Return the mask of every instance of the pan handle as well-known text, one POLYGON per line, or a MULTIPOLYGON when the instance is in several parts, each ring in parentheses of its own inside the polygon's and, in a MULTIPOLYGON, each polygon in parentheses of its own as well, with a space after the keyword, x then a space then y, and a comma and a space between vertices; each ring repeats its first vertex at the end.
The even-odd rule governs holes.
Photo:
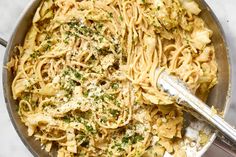
POLYGON ((0 37, 0 45, 3 45, 1 46, 7 47, 7 41, 0 37))

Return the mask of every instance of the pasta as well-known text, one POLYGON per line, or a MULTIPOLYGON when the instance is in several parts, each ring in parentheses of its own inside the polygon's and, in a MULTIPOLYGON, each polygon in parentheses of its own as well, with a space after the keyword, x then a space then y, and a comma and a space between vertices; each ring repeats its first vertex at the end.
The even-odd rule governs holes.
POLYGON ((183 80, 194 93, 203 100, 207 99, 208 92, 217 82, 217 64, 215 58, 214 48, 211 42, 212 31, 205 26, 204 22, 198 15, 201 11, 195 1, 183 0, 85 0, 81 1, 73 0, 43 0, 36 12, 29 30, 22 46, 17 46, 18 52, 8 63, 8 69, 13 71, 15 76, 12 85, 13 98, 19 101, 19 115, 22 121, 28 128, 28 135, 33 136, 42 143, 44 149, 49 152, 52 147, 57 147, 57 157, 90 156, 126 156, 130 157, 137 156, 163 156, 165 152, 178 156, 186 156, 185 152, 180 145, 184 138, 183 131, 183 110, 173 98, 156 86, 158 76, 155 72, 157 68, 164 68, 169 72, 183 80))

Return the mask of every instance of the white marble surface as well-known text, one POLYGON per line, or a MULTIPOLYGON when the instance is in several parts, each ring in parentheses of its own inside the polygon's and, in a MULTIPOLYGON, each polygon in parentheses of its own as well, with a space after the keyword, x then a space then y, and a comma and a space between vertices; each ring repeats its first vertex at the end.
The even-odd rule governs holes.
MULTIPOLYGON (((233 80, 232 85, 233 91, 232 95, 236 95, 236 90, 235 86, 236 82, 236 37, 236 0, 224 0, 226 1, 218 0, 206 0, 215 13, 219 20, 222 25, 225 32, 230 49, 231 56, 233 80)), ((0 140, 1 142, 0 157, 6 157, 10 156, 15 157, 33 157, 20 140, 13 127, 10 121, 3 98, 3 94, 2 87, 0 87, 0 140)), ((0 36, 7 40, 9 39, 17 20, 20 14, 26 5, 30 0, 0 0, 0 36)), ((214 146, 213 145, 203 157, 229 157, 231 156, 219 149, 214 146)), ((229 113, 226 118, 231 124, 236 125, 235 114, 236 116, 236 97, 232 97, 232 104, 229 113)), ((2 65, 5 48, 0 45, 0 75, 2 72, 2 65)), ((0 78, 0 86, 2 86, 2 78, 0 78)))

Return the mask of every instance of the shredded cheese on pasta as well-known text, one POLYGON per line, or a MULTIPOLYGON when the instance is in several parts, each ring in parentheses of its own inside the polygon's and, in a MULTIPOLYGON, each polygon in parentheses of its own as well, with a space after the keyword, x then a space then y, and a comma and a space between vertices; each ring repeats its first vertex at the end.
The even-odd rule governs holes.
MULTIPOLYGON (((71 0, 44 0, 36 11, 31 27, 26 35, 24 44, 18 47, 19 53, 14 56, 8 64, 8 68, 12 70, 15 75, 12 85, 13 98, 19 101, 19 114, 23 123, 28 127, 28 135, 33 136, 45 146, 45 150, 50 151, 53 146, 58 147, 58 157, 89 156, 163 156, 166 151, 174 155, 185 156, 186 154, 179 144, 183 139, 182 131, 183 127, 183 112, 174 99, 156 86, 157 77, 155 73, 156 68, 164 68, 184 81, 192 91, 203 100, 207 99, 208 92, 217 82, 217 65, 215 59, 214 48, 211 43, 212 31, 207 28, 202 20, 198 15, 201 11, 195 1, 185 0, 85 0, 81 1, 71 0)), ((203 142, 208 137, 204 137, 203 142)))

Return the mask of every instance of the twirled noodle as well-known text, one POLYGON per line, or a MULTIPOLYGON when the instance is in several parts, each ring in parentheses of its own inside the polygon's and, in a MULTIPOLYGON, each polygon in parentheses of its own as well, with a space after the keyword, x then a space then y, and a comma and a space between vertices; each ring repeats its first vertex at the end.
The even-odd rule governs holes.
POLYGON ((195 94, 204 100, 207 98, 208 92, 217 82, 217 65, 215 59, 214 48, 211 43, 212 31, 207 28, 202 19, 198 17, 200 10, 195 1, 183 0, 85 0, 81 1, 71 0, 44 0, 37 10, 31 27, 27 35, 23 46, 18 46, 19 53, 13 57, 8 64, 8 68, 13 70, 15 77, 12 85, 13 97, 19 101, 19 114, 23 123, 28 127, 28 134, 41 141, 48 152, 54 144, 58 147, 58 157, 80 156, 163 156, 165 151, 175 155, 186 155, 180 146, 183 137, 181 131, 183 127, 183 112, 174 100, 156 86, 156 81, 159 74, 155 74, 155 68, 164 68, 184 81, 195 94))

